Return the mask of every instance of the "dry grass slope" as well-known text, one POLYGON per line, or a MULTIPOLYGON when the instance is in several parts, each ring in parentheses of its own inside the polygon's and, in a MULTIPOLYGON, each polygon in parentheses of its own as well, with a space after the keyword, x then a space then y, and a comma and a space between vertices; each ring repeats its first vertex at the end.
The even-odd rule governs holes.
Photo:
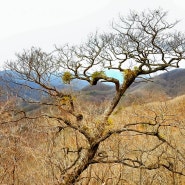
MULTIPOLYGON (((102 143, 98 151, 96 158, 102 158, 102 163, 91 165, 80 177, 78 185, 102 185, 103 183, 107 185, 136 185, 140 184, 145 185, 159 184, 163 185, 176 184, 185 184, 185 178, 175 173, 170 172, 162 167, 158 169, 149 171, 143 168, 130 168, 129 165, 122 165, 114 163, 104 164, 105 160, 125 159, 142 160, 148 167, 159 163, 167 165, 176 164, 172 167, 178 171, 184 171, 184 165, 185 141, 184 137, 185 119, 185 96, 180 96, 168 101, 160 102, 159 101, 140 105, 134 105, 127 107, 120 107, 110 119, 106 129, 119 129, 125 127, 129 124, 136 123, 127 128, 132 129, 139 132, 123 132, 122 134, 114 134, 107 140, 102 143), (155 123, 160 124, 159 130, 162 138, 168 141, 169 145, 158 140, 154 136, 138 133, 141 131, 149 132, 155 130, 155 123), (177 147, 178 152, 171 147, 177 147)), ((86 145, 84 138, 70 128, 60 129, 56 120, 47 118, 40 118, 38 119, 26 119, 16 123, 10 122, 5 124, 1 124, 0 133, 0 184, 31 185, 44 185, 59 184, 60 174, 63 170, 72 164, 76 156, 78 146, 85 147, 86 145)), ((98 122, 93 124, 87 119, 88 124, 81 126, 86 126, 88 130, 93 130, 96 126, 99 128, 98 122)), ((83 106, 92 109, 96 109, 97 104, 87 106, 85 102, 83 106)), ((130 161, 125 161, 126 163, 132 165, 130 161)), ((3 114, 0 115, 3 119, 3 114)))

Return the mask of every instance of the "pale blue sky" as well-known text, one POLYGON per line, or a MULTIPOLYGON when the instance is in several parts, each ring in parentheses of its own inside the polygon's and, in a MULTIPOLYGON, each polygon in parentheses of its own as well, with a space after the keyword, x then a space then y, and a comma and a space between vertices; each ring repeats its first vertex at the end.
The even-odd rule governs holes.
POLYGON ((157 0, 153 1, 145 0, 0 0, 0 22, 1 26, 0 33, 0 66, 2 66, 4 61, 14 59, 16 52, 20 52, 24 49, 28 49, 32 46, 40 47, 48 51, 52 50, 54 45, 62 45, 66 43, 78 43, 85 39, 90 32, 94 32, 97 30, 107 30, 112 19, 117 17, 119 13, 126 15, 128 14, 129 10, 137 10, 152 9, 161 7, 165 10, 169 11, 169 19, 180 19, 181 21, 179 24, 178 29, 185 30, 185 2, 182 0, 157 0))

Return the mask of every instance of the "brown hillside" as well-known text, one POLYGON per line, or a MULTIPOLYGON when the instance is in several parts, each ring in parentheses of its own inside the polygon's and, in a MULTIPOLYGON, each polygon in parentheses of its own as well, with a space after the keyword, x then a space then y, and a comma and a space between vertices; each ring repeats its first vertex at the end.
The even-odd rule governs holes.
POLYGON ((135 103, 135 104, 139 103, 143 103, 152 102, 158 100, 158 101, 162 101, 174 98, 181 95, 185 94, 185 69, 176 69, 159 75, 152 78, 151 81, 135 83, 135 84, 131 86, 126 95, 126 96, 123 101, 127 106, 131 103, 135 103))

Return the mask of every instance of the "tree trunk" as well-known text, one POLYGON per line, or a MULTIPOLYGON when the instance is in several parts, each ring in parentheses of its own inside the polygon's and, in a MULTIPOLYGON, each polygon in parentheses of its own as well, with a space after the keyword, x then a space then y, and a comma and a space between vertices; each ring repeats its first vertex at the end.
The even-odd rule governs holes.
POLYGON ((131 72, 131 74, 128 79, 128 76, 127 79, 125 78, 124 82, 120 89, 116 91, 116 94, 111 103, 105 111, 104 114, 104 122, 106 122, 107 121, 109 117, 117 106, 119 102, 123 95, 129 87, 134 81, 137 75, 137 73, 135 73, 131 72))
POLYGON ((92 160, 95 155, 99 145, 98 143, 96 146, 92 147, 89 149, 82 149, 80 153, 79 154, 78 158, 73 166, 72 166, 68 169, 66 171, 62 176, 60 185, 74 185, 78 178, 82 173, 89 165, 91 160, 92 160))

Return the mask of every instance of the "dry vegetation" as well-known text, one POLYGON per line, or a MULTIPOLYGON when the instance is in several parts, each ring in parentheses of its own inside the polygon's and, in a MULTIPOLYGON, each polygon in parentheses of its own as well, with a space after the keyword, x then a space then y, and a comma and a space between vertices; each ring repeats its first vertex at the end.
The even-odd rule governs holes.
MULTIPOLYGON (((169 23, 166 18, 167 12, 160 10, 149 10, 139 13, 133 11, 126 17, 120 16, 118 21, 112 21, 112 32, 103 34, 97 33, 90 35, 86 42, 80 45, 71 46, 67 45, 62 46, 49 53, 43 51, 39 48, 34 47, 17 55, 17 60, 6 62, 7 73, 2 77, 3 85, 9 88, 6 94, 10 94, 1 106, 0 136, 1 140, 0 161, 0 184, 31 185, 49 184, 72 185, 99 185, 138 184, 146 185, 150 184, 173 185, 185 183, 184 128, 184 96, 165 102, 166 90, 162 94, 157 91, 150 91, 148 95, 135 86, 139 96, 132 100, 133 104, 126 107, 121 102, 130 86, 141 79, 148 83, 150 74, 160 71, 165 71, 171 68, 178 68, 180 61, 185 60, 185 34, 178 32, 174 32, 174 28, 178 21, 169 23), (95 86, 102 82, 115 85, 113 92, 110 99, 106 99, 100 88, 98 94, 101 98, 101 103, 94 101, 86 101, 82 93, 60 88, 52 80, 60 78, 65 84, 69 84, 75 79, 86 82, 92 86, 95 86), (123 81, 119 81, 116 77, 110 77, 105 74, 106 70, 115 70, 124 75, 123 81), (16 106, 20 103, 13 95, 28 105, 21 110, 16 106), (144 100, 148 97, 154 97, 153 101, 161 101, 150 103, 144 100), (142 95, 144 99, 138 99, 142 95)), ((91 88, 90 93, 94 99, 96 94, 91 88)))
MULTIPOLYGON (((134 185, 142 184, 143 185, 159 184, 163 185, 176 184, 180 185, 185 183, 185 178, 180 173, 184 173, 185 161, 185 143, 184 138, 185 118, 184 114, 185 110, 185 95, 166 102, 156 102, 140 105, 134 105, 116 110, 114 114, 109 120, 109 124, 106 129, 117 130, 121 128, 128 129, 124 133, 114 133, 110 138, 101 143, 96 156, 93 160, 92 164, 82 173, 76 184, 90 185, 100 185, 104 184, 109 185, 123 184, 134 185), (161 140, 149 134, 156 129, 159 129, 161 140), (146 164, 143 167, 138 164, 141 161, 146 164), (173 168, 174 172, 170 172, 167 168, 173 168), (107 160, 112 161, 112 163, 106 164, 107 160), (119 164, 119 160, 123 160, 122 164, 119 164), (101 161, 96 164, 96 160, 101 161), (160 169, 157 165, 161 165, 160 169)), ((0 141, 1 150, 0 155, 0 184, 11 184, 20 185, 24 184, 29 185, 44 184, 48 185, 53 184, 60 184, 60 176, 61 172, 73 163, 76 157, 80 147, 86 147, 87 144, 84 138, 77 132, 68 127, 59 127, 57 122, 54 118, 40 117, 36 119, 26 118, 19 121, 13 122, 11 115, 7 115, 7 111, 12 108, 11 100, 1 111, 2 118, 0 133, 1 140, 0 141), (4 119, 6 114, 7 120, 4 119)), ((92 103, 88 105, 86 102, 78 102, 82 105, 81 107, 84 111, 83 114, 87 114, 89 119, 89 113, 97 117, 96 122, 88 124, 91 121, 85 118, 81 126, 89 130, 89 133, 96 133, 96 129, 100 129, 101 125, 98 121, 101 114, 92 110, 97 110, 97 105, 92 103), (85 111, 83 107, 88 107, 85 111)), ((39 111, 32 116, 36 117, 43 111, 39 111)), ((51 107, 48 111, 48 115, 51 111, 51 107)), ((105 103, 102 108, 107 104, 105 103)))

